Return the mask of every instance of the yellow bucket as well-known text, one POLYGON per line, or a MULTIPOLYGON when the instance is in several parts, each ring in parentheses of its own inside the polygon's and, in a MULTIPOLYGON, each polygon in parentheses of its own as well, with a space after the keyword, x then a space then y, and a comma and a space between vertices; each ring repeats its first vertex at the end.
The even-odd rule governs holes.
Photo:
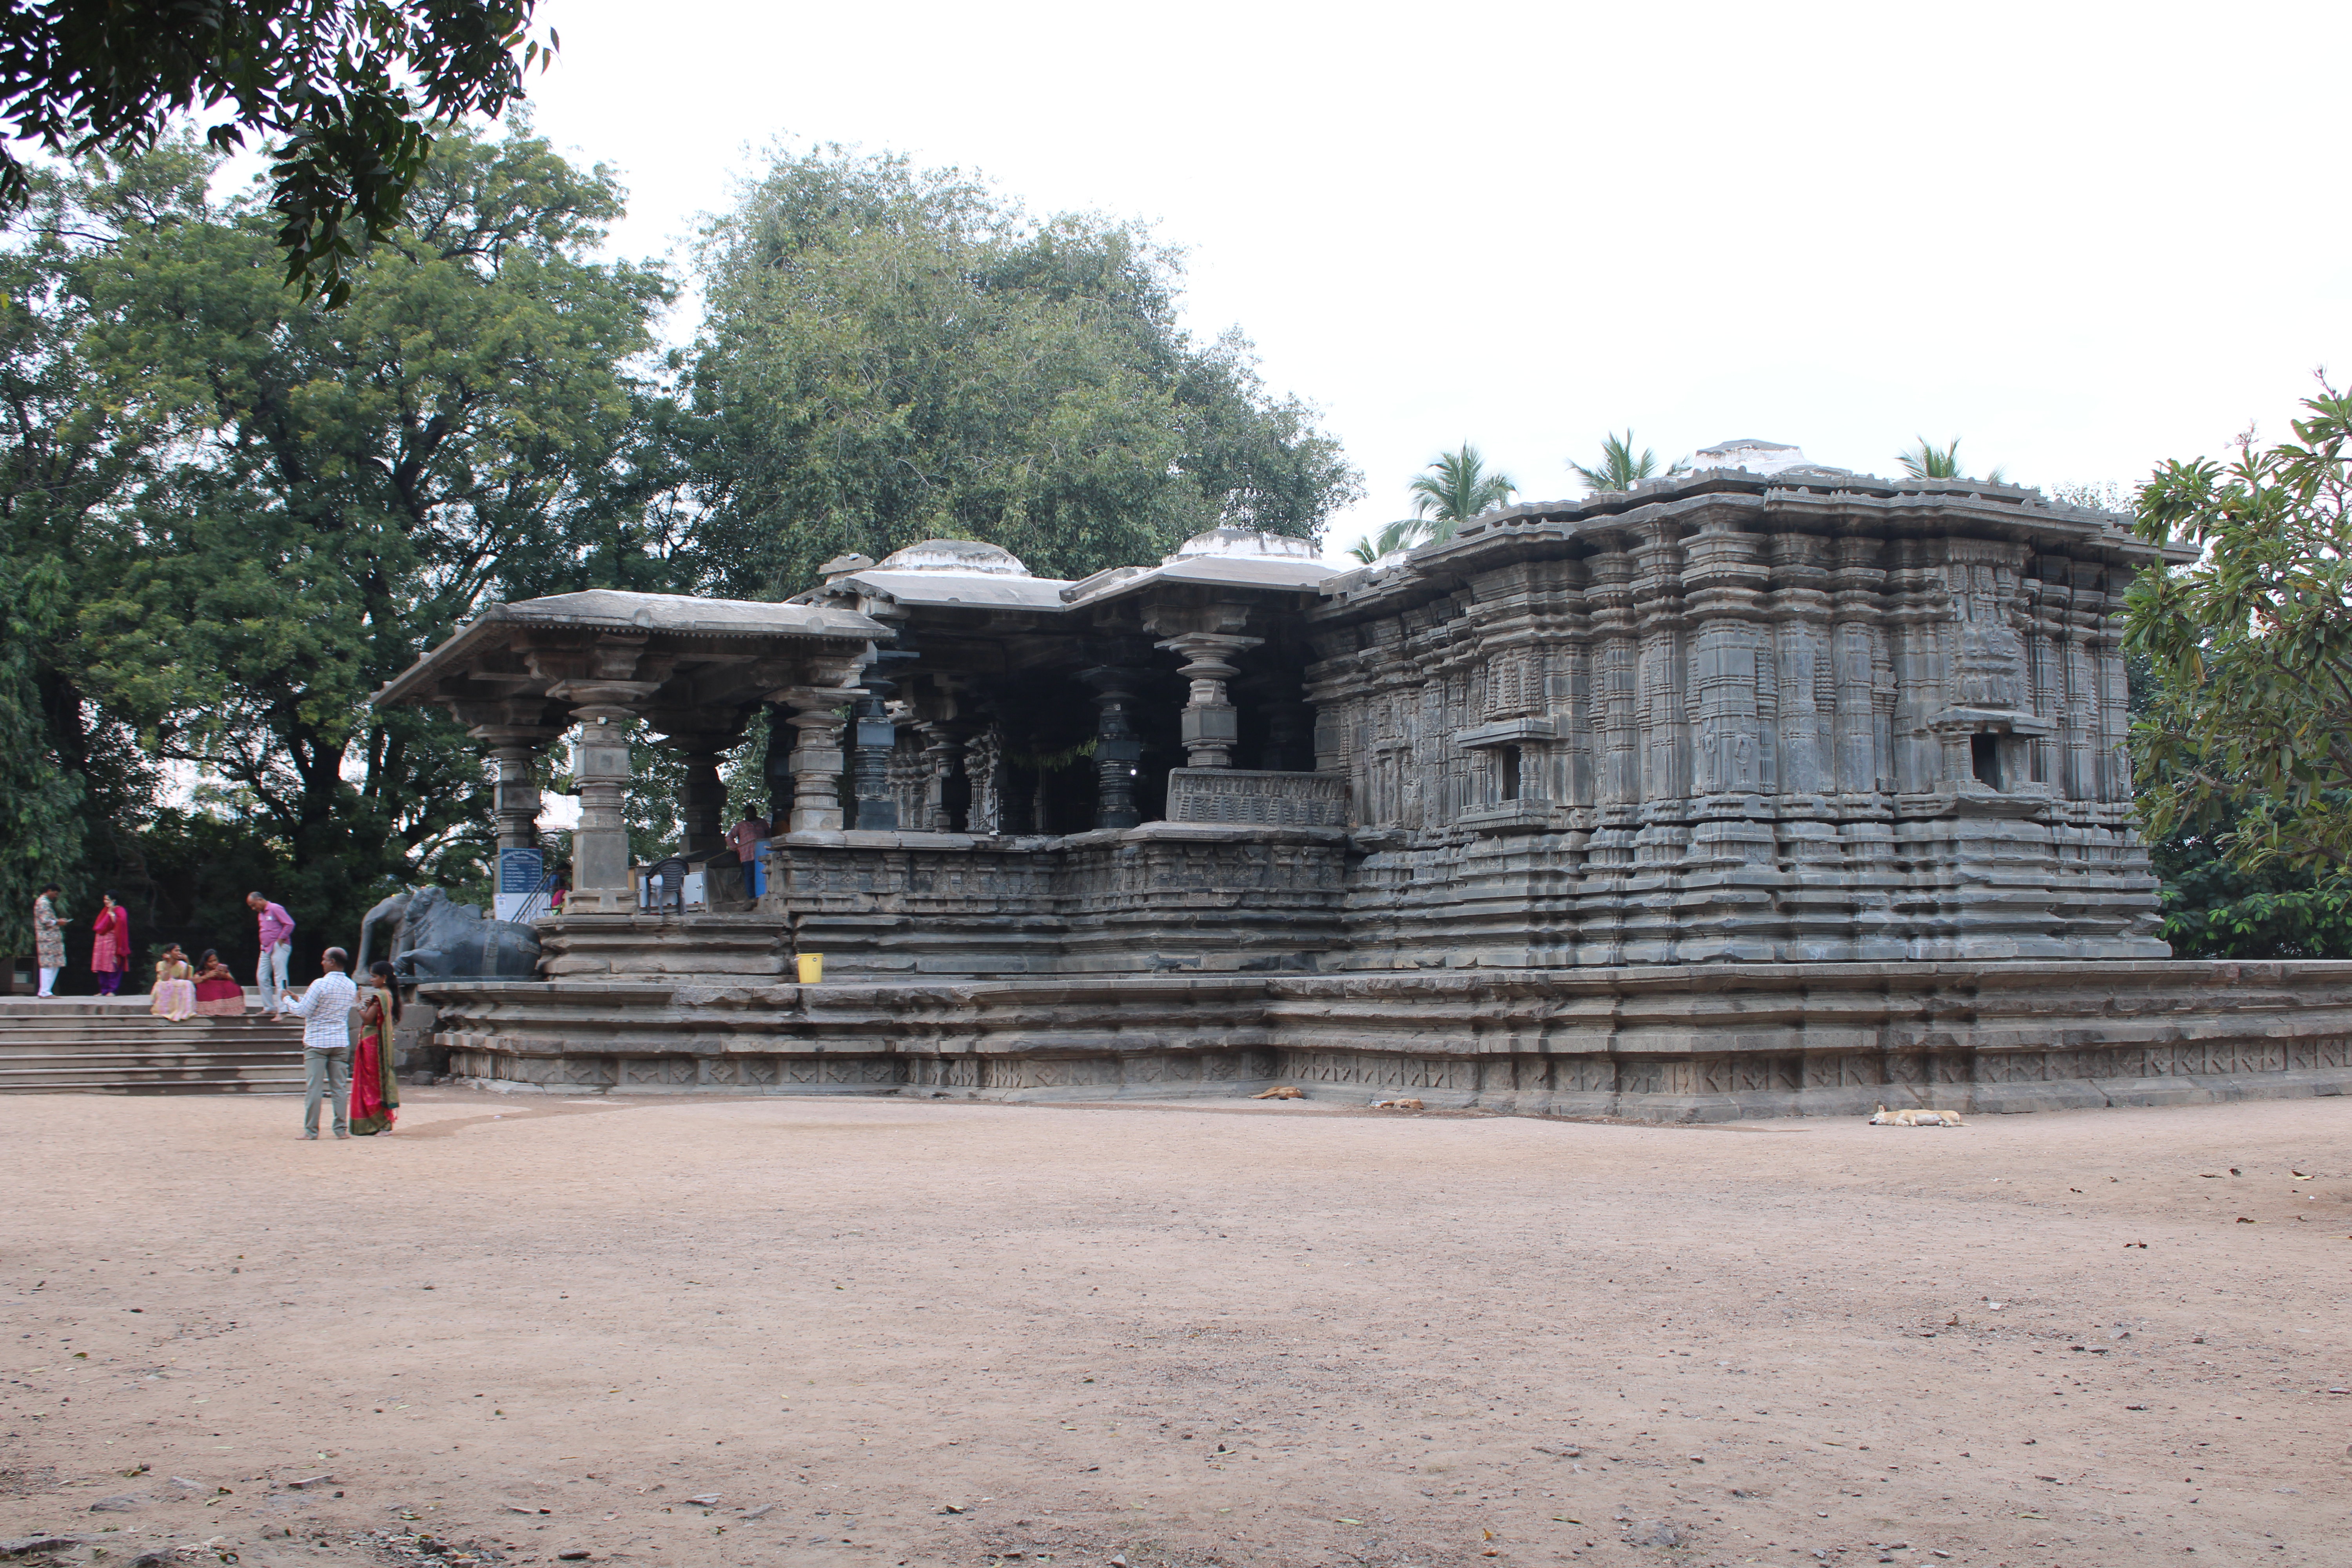
POLYGON ((799 983, 804 984, 815 984, 822 983, 823 970, 823 955, 816 953, 803 953, 798 955, 796 960, 799 983))

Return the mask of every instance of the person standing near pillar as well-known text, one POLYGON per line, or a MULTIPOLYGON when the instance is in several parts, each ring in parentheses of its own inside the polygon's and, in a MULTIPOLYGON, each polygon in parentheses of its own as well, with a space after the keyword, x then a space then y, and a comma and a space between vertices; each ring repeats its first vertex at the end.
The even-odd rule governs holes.
POLYGON ((58 885, 51 883, 44 887, 34 901, 33 918, 38 973, 37 996, 51 997, 55 982, 66 964, 66 952, 62 925, 55 910, 55 900, 62 891, 58 885))
POLYGON ((735 852, 746 865, 755 857, 757 845, 773 836, 772 826, 768 820, 759 816, 751 804, 744 806, 741 819, 730 829, 725 839, 727 847, 735 852))
POLYGON ((295 922, 282 907, 255 891, 247 894, 246 903, 257 913, 259 947, 257 981, 261 995, 261 1005, 275 1022, 287 1011, 288 974, 295 922))

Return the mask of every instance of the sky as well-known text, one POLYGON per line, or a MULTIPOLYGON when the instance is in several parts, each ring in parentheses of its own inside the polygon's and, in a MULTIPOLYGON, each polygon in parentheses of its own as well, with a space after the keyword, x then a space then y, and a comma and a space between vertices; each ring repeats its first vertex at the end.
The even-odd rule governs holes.
POLYGON ((2162 458, 2220 455, 2250 423, 2278 438, 2321 365, 2352 375, 2352 216, 2340 186, 2340 71, 2352 40, 2352 5, 1608 5, 1023 4, 760 5, 730 0, 541 0, 562 50, 530 88, 538 130, 575 156, 614 166, 631 194, 614 254, 676 257, 772 148, 831 141, 980 174, 1037 214, 1076 209, 1141 219, 1188 253, 1187 323, 1203 339, 1236 324, 1256 343, 1268 387, 1310 400, 1366 478, 1367 499, 1333 521, 1327 554, 1409 510, 1406 485, 1437 452, 1470 440, 1532 500, 1580 494, 1566 460, 1595 461, 1604 432, 1627 428, 1666 460, 1735 437, 1795 443, 1817 462, 1887 474, 1916 438, 1960 439, 1963 466, 2032 484, 2136 482, 2162 458))

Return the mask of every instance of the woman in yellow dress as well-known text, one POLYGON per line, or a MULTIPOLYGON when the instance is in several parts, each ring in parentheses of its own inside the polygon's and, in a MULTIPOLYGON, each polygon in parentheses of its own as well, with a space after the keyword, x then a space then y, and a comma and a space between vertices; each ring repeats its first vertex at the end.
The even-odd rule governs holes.
POLYGON ((152 1014, 175 1023, 194 1016, 196 1001, 192 968, 180 946, 174 943, 168 946, 156 964, 151 1005, 152 1014))

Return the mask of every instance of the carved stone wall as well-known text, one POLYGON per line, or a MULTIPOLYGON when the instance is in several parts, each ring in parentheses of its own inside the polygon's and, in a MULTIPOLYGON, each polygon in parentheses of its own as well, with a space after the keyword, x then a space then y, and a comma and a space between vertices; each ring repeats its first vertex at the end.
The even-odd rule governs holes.
POLYGON ((1373 846, 1349 904, 1349 963, 1372 970, 1448 963, 1566 965, 1753 960, 2157 957, 2155 883, 2132 827, 2123 672, 2116 624, 2125 586, 2153 554, 2095 515, 2044 508, 2032 496, 1848 492, 1824 479, 1818 489, 1747 486, 1602 515, 1530 518, 1484 525, 1314 612, 1317 769, 1350 778, 1356 817, 1373 846))
POLYGON ((1170 770, 1167 819, 1177 822, 1342 828, 1349 826, 1349 782, 1344 774, 1331 773, 1182 768, 1170 770))

